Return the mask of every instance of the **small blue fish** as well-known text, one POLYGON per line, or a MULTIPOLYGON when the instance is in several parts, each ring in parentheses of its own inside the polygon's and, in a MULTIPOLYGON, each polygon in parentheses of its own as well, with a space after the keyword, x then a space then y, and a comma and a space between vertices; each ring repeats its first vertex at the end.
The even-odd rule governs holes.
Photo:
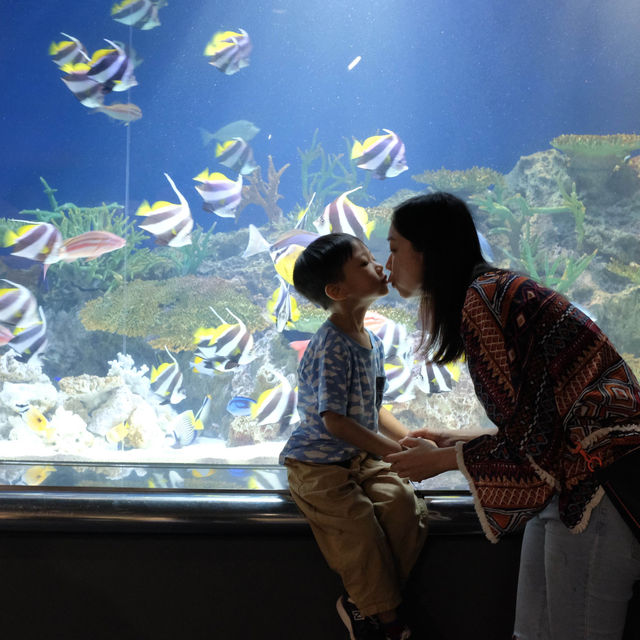
POLYGON ((252 406, 256 404, 256 401, 250 398, 242 396, 235 396, 227 403, 226 409, 231 415, 238 416, 247 416, 252 414, 252 406))

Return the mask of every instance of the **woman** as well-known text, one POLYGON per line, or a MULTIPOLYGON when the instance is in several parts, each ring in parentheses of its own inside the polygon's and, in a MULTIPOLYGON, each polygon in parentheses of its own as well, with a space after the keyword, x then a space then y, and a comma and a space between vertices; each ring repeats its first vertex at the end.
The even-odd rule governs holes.
POLYGON ((640 578, 640 544, 602 488, 597 474, 640 446, 640 387, 632 372, 597 325, 559 294, 518 273, 495 268, 483 259, 474 222, 464 202, 449 194, 435 193, 410 199, 395 209, 389 234, 390 255, 387 265, 390 282, 403 297, 419 297, 423 334, 419 352, 440 365, 465 356, 478 398, 498 430, 492 436, 452 431, 442 434, 423 428, 402 442, 408 449, 385 457, 399 475, 417 481, 457 468, 467 477, 483 529, 492 542, 526 524, 519 577, 514 639, 540 638, 557 640, 622 638, 627 606, 634 582, 640 578))

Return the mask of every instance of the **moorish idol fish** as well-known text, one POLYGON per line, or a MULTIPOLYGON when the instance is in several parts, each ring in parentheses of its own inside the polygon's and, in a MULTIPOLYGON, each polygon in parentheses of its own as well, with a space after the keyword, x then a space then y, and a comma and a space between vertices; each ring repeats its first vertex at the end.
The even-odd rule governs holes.
POLYGON ((270 244, 255 226, 250 223, 249 228, 249 239, 247 247, 242 255, 246 258, 264 251, 268 251, 278 274, 289 284, 293 285, 293 268, 298 257, 307 246, 314 240, 319 237, 319 233, 297 229, 290 230, 279 236, 274 243, 270 244))
POLYGON ((300 420, 297 410, 297 389, 293 388, 285 376, 275 369, 274 373, 279 382, 276 386, 263 392, 259 397, 252 409, 251 415, 258 421, 258 425, 264 425, 281 423, 281 433, 288 426, 294 424, 300 420))
POLYGON ((355 160, 358 167, 373 172, 373 176, 378 179, 397 176, 408 169, 405 156, 405 145, 394 132, 387 129, 383 129, 387 134, 369 137, 362 143, 355 141, 350 158, 355 160))
POLYGON ((47 330, 46 318, 41 307, 38 307, 39 317, 38 321, 27 324, 21 324, 16 327, 13 332, 13 337, 9 343, 9 347, 19 354, 19 359, 27 362, 33 357, 42 353, 46 348, 48 343, 46 334, 47 330))
POLYGON ((254 343, 253 337, 243 322, 228 309, 225 310, 237 321, 236 325, 228 323, 210 306, 211 311, 218 317, 222 324, 213 328, 199 328, 194 334, 194 341, 197 346, 192 366, 195 372, 213 376, 216 371, 222 373, 242 365, 247 364, 255 359, 255 355, 251 353, 254 343))
POLYGON ((246 141, 239 137, 234 138, 217 144, 215 152, 216 157, 220 163, 229 168, 235 173, 246 175, 251 173, 258 167, 254 160, 252 149, 246 141))
POLYGON ((369 221, 367 212, 364 208, 354 204, 349 200, 348 196, 362 187, 356 187, 356 188, 343 193, 335 200, 325 207, 324 211, 314 224, 320 234, 322 235, 341 232, 353 235, 364 241, 368 239, 375 226, 375 221, 369 221))
POLYGON ((188 203, 169 175, 165 173, 167 180, 179 199, 179 205, 164 201, 159 201, 150 206, 148 202, 144 201, 137 210, 136 215, 145 216, 144 220, 139 226, 154 235, 157 244, 178 247, 191 244, 191 232, 194 224, 188 203))
POLYGON ((10 325, 16 325, 27 326, 39 322, 38 307, 35 296, 26 287, 3 278, 1 281, 7 283, 12 286, 0 289, 0 321, 10 325))
POLYGON ((153 366, 150 378, 152 391, 163 399, 163 404, 167 403, 176 404, 182 401, 186 396, 180 389, 183 380, 183 376, 179 369, 177 361, 165 346, 165 349, 172 361, 171 363, 164 362, 158 367, 153 366))
POLYGON ((412 350, 412 344, 408 337, 408 333, 405 326, 390 319, 379 313, 370 310, 365 314, 364 321, 364 326, 370 330, 381 339, 384 349, 385 359, 389 360, 395 357, 404 359, 410 355, 412 350))
POLYGON ((441 365, 430 362, 422 362, 416 382, 417 387, 427 394, 437 393, 450 391, 453 387, 455 382, 459 380, 461 373, 459 364, 455 362, 441 365))
POLYGON ((160 26, 160 22, 158 16, 158 10, 168 3, 164 0, 159 0, 157 3, 150 0, 123 0, 122 2, 114 4, 111 9, 112 18, 117 21, 126 25, 138 28, 142 30, 148 30, 160 26))
POLYGON ((49 53, 52 57, 53 62, 57 65, 61 67, 68 64, 74 64, 82 62, 89 62, 90 59, 84 46, 79 40, 65 33, 60 33, 67 39, 57 43, 53 41, 49 49, 49 53))
POLYGON ((206 47, 204 53, 209 59, 209 64, 214 66, 227 75, 232 75, 249 64, 249 57, 252 47, 248 33, 243 29, 239 29, 239 32, 227 31, 216 33, 206 47))
POLYGON ((100 49, 94 53, 89 64, 90 68, 87 72, 87 77, 103 86, 103 93, 125 91, 138 84, 133 74, 134 62, 121 46, 109 39, 104 40, 114 48, 100 49))
POLYGON ((279 286, 274 292, 271 298, 267 303, 267 308, 272 318, 275 322, 277 331, 282 332, 288 324, 296 322, 300 317, 300 313, 296 300, 291 294, 291 289, 289 284, 278 274, 279 286))
POLYGON ((48 265, 57 262, 59 258, 59 251, 63 242, 61 232, 53 225, 45 222, 35 223, 12 219, 17 222, 27 223, 16 231, 7 230, 5 237, 5 246, 12 248, 11 255, 22 257, 48 265))
POLYGON ((242 175, 240 174, 235 182, 221 173, 209 173, 206 169, 199 174, 193 179, 201 184, 195 187, 198 192, 204 200, 203 210, 214 213, 220 217, 235 217, 235 210, 240 203, 241 199, 242 185, 242 175))

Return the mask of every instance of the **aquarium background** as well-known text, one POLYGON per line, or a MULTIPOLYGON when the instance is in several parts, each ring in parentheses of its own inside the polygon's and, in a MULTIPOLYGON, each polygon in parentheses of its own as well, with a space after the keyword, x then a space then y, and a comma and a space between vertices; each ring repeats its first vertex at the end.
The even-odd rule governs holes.
MULTIPOLYGON (((68 239, 92 230, 108 231, 126 239, 127 245, 88 261, 84 258, 49 265, 44 279, 42 261, 15 258, 13 245, 1 249, 0 277, 31 292, 46 319, 47 347, 33 357, 15 350, 7 335, 0 360, 0 460, 22 462, 5 473, 5 483, 77 483, 75 462, 96 462, 91 482, 109 482, 128 474, 153 487, 213 476, 216 465, 273 465, 295 419, 295 373, 299 348, 325 316, 295 295, 300 315, 279 332, 268 303, 280 285, 270 251, 244 257, 252 224, 271 246, 300 222, 309 232, 327 204, 359 186, 348 198, 375 228, 366 238, 381 263, 387 260, 386 233, 392 207, 410 195, 443 188, 467 200, 497 265, 519 269, 562 291, 600 324, 637 373, 640 369, 640 158, 640 62, 637 52, 640 17, 633 2, 434 1, 300 2, 171 0, 157 11, 161 25, 145 31, 114 21, 111 1, 1 2, 0 80, 2 87, 0 198, 0 232, 19 231, 25 220, 51 223, 68 239), (61 32, 79 39, 91 54, 112 40, 135 52, 137 87, 104 95, 104 104, 136 104, 143 116, 127 125, 80 103, 60 79, 66 74, 50 59, 49 44, 66 39, 61 32), (237 174, 217 161, 214 141, 204 145, 203 134, 242 119, 260 129, 249 141, 258 170, 243 176, 242 200, 233 218, 203 210, 195 179, 206 168, 236 181, 237 174), (186 200, 195 224, 190 246, 159 246, 136 214, 144 201, 179 203, 166 173, 186 200), (390 129, 405 143, 408 170, 380 181, 350 159, 352 146, 390 129), (254 344, 211 376, 193 370, 198 338, 225 324, 246 329, 254 344), (248 65, 229 76, 210 64, 203 51, 216 32, 245 30, 253 43, 248 65), (200 470, 161 480, 121 465, 149 463, 203 465, 200 470), (162 364, 182 380, 168 396, 151 377, 162 364)), ((475 398, 463 363, 438 372, 421 370, 406 353, 390 350, 389 359, 396 385, 385 401, 408 426, 490 426, 475 398)), ((371 326, 382 332, 406 331, 408 341, 416 335, 415 308, 392 293, 377 304, 371 326)), ((248 472, 241 481, 260 487, 269 483, 248 472)), ((9 333, 25 329, 5 322, 9 333)))

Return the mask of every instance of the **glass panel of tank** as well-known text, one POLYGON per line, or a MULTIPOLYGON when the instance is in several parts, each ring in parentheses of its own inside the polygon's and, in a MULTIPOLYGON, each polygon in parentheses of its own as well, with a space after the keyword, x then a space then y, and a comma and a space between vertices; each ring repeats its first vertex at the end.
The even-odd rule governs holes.
MULTIPOLYGON (((640 64, 636 49, 640 18, 631 1, 617 0, 603 4, 490 1, 267 1, 139 0, 45 3, 29 0, 3 5, 2 113, 0 306, 0 460, 30 462, 3 472, 2 482, 18 484, 108 482, 150 463, 183 465, 182 483, 191 466, 273 465, 296 420, 296 365, 324 314, 297 296, 290 283, 295 256, 317 234, 341 229, 365 239, 381 263, 387 259, 386 236, 392 207, 410 195, 444 189, 464 198, 473 209, 488 260, 526 272, 562 292, 598 321, 637 373, 640 368, 640 135, 640 64), (71 463, 101 463, 82 480, 71 463)), ((411 349, 418 332, 416 306, 392 292, 372 309, 366 324, 385 340, 389 386, 385 402, 410 427, 490 426, 476 399, 463 362, 443 367, 416 362, 411 349)), ((461 479, 446 477, 441 486, 458 487, 461 479)), ((143 484, 157 481, 140 472, 143 484)))

